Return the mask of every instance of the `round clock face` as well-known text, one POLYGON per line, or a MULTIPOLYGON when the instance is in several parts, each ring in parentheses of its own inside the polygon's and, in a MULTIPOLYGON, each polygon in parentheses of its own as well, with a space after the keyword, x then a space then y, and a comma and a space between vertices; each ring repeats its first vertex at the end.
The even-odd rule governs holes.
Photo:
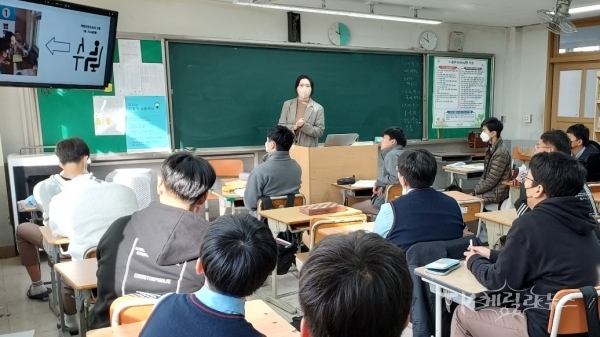
POLYGON ((437 37, 434 32, 428 31, 426 31, 421 34, 420 39, 419 41, 422 47, 427 50, 433 50, 436 48, 437 44, 437 37))
POLYGON ((331 42, 335 45, 339 45, 344 46, 348 44, 350 39, 350 31, 346 25, 342 23, 335 23, 330 26, 329 31, 329 38, 331 42))

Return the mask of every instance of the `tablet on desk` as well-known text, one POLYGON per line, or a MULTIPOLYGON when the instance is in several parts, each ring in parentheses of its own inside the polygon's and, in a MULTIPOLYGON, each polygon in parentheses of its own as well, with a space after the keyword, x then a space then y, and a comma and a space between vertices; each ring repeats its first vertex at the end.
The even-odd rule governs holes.
POLYGON ((443 258, 429 264, 425 266, 425 271, 428 273, 441 276, 446 275, 460 266, 460 261, 455 259, 443 258))

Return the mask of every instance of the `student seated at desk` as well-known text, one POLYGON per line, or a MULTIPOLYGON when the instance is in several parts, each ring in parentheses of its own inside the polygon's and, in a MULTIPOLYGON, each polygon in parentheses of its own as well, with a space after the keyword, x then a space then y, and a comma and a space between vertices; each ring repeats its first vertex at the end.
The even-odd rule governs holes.
POLYGON ((421 242, 452 240, 463 236, 464 221, 460 207, 455 199, 432 188, 437 172, 437 163, 433 154, 423 148, 415 150, 405 150, 397 160, 398 179, 403 189, 403 195, 389 203, 383 204, 375 222, 373 231, 397 245, 405 252, 414 244, 421 242))
POLYGON ((590 131, 585 125, 581 124, 576 124, 569 127, 566 132, 570 140, 571 153, 583 164, 587 163, 590 155, 600 152, 600 150, 597 143, 590 140, 590 131))
POLYGON ((301 324, 301 337, 361 337, 366 336, 389 337, 399 337, 408 324, 412 298, 412 282, 405 255, 398 247, 376 234, 358 231, 345 235, 329 235, 319 242, 311 252, 300 273, 299 296, 300 305, 304 315, 301 324))
POLYGON ((396 170, 396 166, 398 158, 403 151, 407 143, 405 134, 402 129, 395 127, 390 127, 383 132, 382 140, 380 145, 381 155, 383 159, 383 166, 378 168, 379 173, 373 191, 373 197, 369 200, 364 201, 353 205, 351 207, 359 210, 368 215, 378 215, 381 206, 385 201, 385 191, 387 186, 391 185, 395 185, 399 184, 396 170))
MULTIPOLYGON (((138 208, 137 197, 131 188, 117 183, 109 183, 98 180, 82 179, 76 178, 65 184, 62 188, 62 192, 53 197, 49 205, 49 226, 54 236, 68 237, 70 242, 66 253, 70 255, 73 260, 81 260, 85 258, 84 254, 88 249, 98 246, 100 239, 112 223, 119 218, 132 215, 138 208)), ((63 287, 62 293, 66 327, 71 330, 77 329, 77 309, 74 297, 74 291, 71 285, 63 278, 62 283, 63 287)))
MULTIPOLYGON (((571 142, 567 134, 561 130, 553 130, 543 133, 535 148, 535 153, 548 152, 561 152, 568 155, 571 154, 571 142)), ((584 184, 583 189, 578 195, 578 200, 588 204, 589 213, 591 217, 595 218, 598 213, 595 202, 587 184, 584 184)), ((514 205, 518 216, 520 216, 531 210, 527 204, 526 190, 524 184, 521 184, 520 189, 520 197, 515 201, 514 205)), ((600 239, 600 231, 596 230, 596 233, 600 239)))
POLYGON ((160 336, 217 336, 258 337, 262 336, 244 317, 245 297, 252 295, 266 280, 275 267, 277 260, 277 245, 270 230, 261 222, 247 214, 244 215, 228 215, 218 218, 208 229, 200 246, 200 256, 196 264, 196 272, 205 276, 205 286, 193 294, 168 294, 161 297, 140 334, 141 337, 160 336))
POLYGON ((481 125, 482 131, 480 136, 483 141, 488 143, 484 164, 484 172, 474 190, 473 194, 484 200, 484 204, 498 204, 498 210, 503 201, 509 198, 509 187, 501 184, 510 178, 511 170, 511 157, 509 152, 505 146, 501 137, 501 133, 503 129, 503 123, 494 116, 483 121, 481 125))
POLYGON ((169 292, 186 293, 197 291, 204 283, 204 277, 196 274, 195 264, 199 256, 198 245, 210 223, 197 213, 201 206, 206 200, 208 192, 215 182, 216 178, 215 171, 206 160, 196 157, 189 153, 174 153, 163 162, 157 186, 160 203, 154 201, 146 208, 127 217, 120 218, 111 225, 99 242, 97 251, 98 269, 98 292, 97 301, 91 313, 88 323, 91 329, 109 326, 109 310, 112 303, 117 297, 128 295, 156 298, 169 292))
POLYGON ((286 195, 299 193, 301 185, 301 167, 295 160, 290 157, 289 151, 294 142, 294 134, 287 127, 278 125, 270 128, 267 135, 267 140, 265 144, 265 148, 267 152, 267 157, 265 161, 253 169, 248 178, 244 194, 244 205, 250 210, 252 215, 256 214, 258 200, 262 197, 286 196, 286 195))
POLYGON ((577 195, 584 186, 586 172, 574 157, 558 152, 535 154, 530 163, 530 168, 524 183, 527 195, 527 204, 532 210, 515 220, 507 236, 506 245, 502 251, 494 251, 481 247, 474 247, 465 253, 467 266, 479 282, 488 289, 512 295, 519 300, 515 304, 519 312, 507 315, 498 308, 492 307, 485 310, 473 311, 464 307, 457 308, 454 313, 451 335, 456 337, 471 336, 503 337, 518 336, 547 337, 551 299, 559 290, 600 285, 597 268, 600 264, 600 244, 593 232, 597 224, 589 215, 588 204, 577 201, 577 195), (524 296, 524 291, 536 297, 524 296), (512 293, 520 291, 520 296, 512 293))
MULTIPOLYGON (((43 213, 43 225, 49 225, 49 205, 53 197, 61 192, 64 186, 70 181, 86 181, 95 182, 99 181, 92 174, 86 172, 87 162, 90 154, 89 147, 81 138, 70 138, 58 142, 55 149, 55 153, 58 158, 62 171, 37 184, 34 188, 33 193, 37 206, 43 213)), ((26 269, 33 284, 26 293, 30 299, 41 300, 48 297, 52 290, 43 286, 39 265, 39 249, 43 249, 43 238, 38 225, 34 223, 27 222, 17 226, 16 233, 16 242, 22 264, 26 269)))

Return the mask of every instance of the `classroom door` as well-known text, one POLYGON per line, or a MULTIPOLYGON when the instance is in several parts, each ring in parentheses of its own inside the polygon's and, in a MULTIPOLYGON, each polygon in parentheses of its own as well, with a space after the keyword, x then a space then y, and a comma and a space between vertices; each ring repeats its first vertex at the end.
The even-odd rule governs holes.
POLYGON ((551 120, 551 128, 554 129, 566 130, 569 126, 579 123, 586 125, 590 130, 590 137, 593 133, 593 122, 597 107, 596 100, 596 86, 597 72, 600 71, 600 62, 583 62, 579 63, 558 64, 554 67, 553 82, 551 120))

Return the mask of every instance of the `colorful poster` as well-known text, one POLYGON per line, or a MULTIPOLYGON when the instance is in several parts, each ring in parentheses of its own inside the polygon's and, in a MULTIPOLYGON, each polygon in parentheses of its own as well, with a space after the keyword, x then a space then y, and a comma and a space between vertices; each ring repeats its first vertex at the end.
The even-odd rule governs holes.
POLYGON ((125 135, 126 123, 125 101, 123 97, 115 96, 93 96, 94 116, 94 127, 96 136, 102 136, 125 135))
POLYGON ((477 128, 484 119, 487 107, 488 60, 482 59, 469 59, 438 57, 434 59, 433 90, 433 129, 454 128, 477 128))
POLYGON ((130 96, 125 97, 126 121, 126 141, 128 152, 147 152, 170 151, 170 141, 167 116, 167 109, 166 98, 163 96, 130 96))

